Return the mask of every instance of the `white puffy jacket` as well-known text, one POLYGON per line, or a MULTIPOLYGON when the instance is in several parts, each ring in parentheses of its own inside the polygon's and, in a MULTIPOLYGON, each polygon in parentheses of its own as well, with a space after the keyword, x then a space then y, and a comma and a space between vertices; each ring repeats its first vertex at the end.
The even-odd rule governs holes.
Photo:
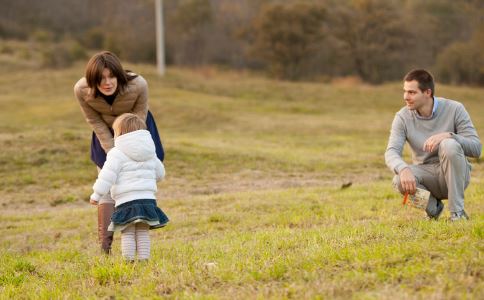
POLYGON ((93 187, 94 192, 91 196, 92 200, 99 201, 101 197, 110 192, 112 197, 115 201, 115 207, 132 200, 143 199, 156 199, 157 186, 156 182, 165 176, 165 170, 161 161, 156 157, 155 146, 149 131, 145 130, 138 130, 120 136, 115 139, 115 147, 110 150, 107 155, 106 161, 93 187))

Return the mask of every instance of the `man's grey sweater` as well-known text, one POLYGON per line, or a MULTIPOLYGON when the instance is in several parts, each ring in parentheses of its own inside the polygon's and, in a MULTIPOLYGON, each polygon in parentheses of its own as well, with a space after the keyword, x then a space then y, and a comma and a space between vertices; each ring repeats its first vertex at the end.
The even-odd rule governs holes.
POLYGON ((439 163, 438 148, 431 153, 423 151, 423 147, 426 140, 433 135, 445 132, 450 132, 452 137, 462 146, 465 155, 469 157, 480 157, 482 148, 477 132, 473 125, 469 115, 462 104, 456 101, 435 97, 433 101, 438 101, 437 107, 431 118, 427 119, 420 117, 415 110, 410 110, 404 106, 396 115, 393 121, 389 140, 385 155, 385 160, 388 167, 396 174, 409 165, 402 158, 403 147, 407 140, 412 150, 412 158, 414 164, 424 164, 439 163))

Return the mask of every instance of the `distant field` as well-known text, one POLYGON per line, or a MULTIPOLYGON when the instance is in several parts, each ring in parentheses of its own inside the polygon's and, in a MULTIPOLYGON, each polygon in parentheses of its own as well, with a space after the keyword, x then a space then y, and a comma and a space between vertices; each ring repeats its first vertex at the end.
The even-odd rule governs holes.
MULTIPOLYGON (((383 157, 391 121, 403 102, 400 82, 378 86, 344 84, 296 83, 268 80, 253 74, 205 68, 196 70, 170 69, 165 77, 159 78, 152 66, 132 65, 126 66, 142 74, 150 84, 150 107, 158 123, 166 153, 167 180, 159 185, 159 203, 173 221, 167 228, 153 232, 153 257, 148 264, 124 264, 120 256, 119 238, 114 243, 114 256, 107 258, 100 256, 96 240, 96 211, 86 203, 97 172, 89 157, 90 132, 72 92, 72 86, 83 73, 84 65, 77 65, 69 69, 56 71, 38 70, 26 65, 17 70, 11 67, 0 79, 0 298, 130 298, 153 297, 193 298, 451 298, 480 298, 484 293, 484 163, 473 159, 472 183, 466 193, 466 207, 472 221, 455 224, 445 222, 448 212, 437 222, 424 221, 421 211, 402 207, 400 197, 394 193, 390 185, 392 175, 384 164, 383 157), (349 181, 353 185, 345 190, 340 187, 349 181)), ((484 137, 484 89, 437 85, 437 94, 464 102, 480 135, 484 137)))

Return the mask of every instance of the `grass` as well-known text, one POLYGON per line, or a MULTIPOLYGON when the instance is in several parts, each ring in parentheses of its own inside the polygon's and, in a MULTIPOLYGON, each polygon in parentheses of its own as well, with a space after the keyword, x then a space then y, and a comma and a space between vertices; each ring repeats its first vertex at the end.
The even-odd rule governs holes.
MULTIPOLYGON (((466 209, 472 215, 469 222, 447 223, 448 211, 440 221, 426 222, 421 211, 401 206, 401 197, 391 189, 391 174, 384 164, 383 155, 392 118, 402 104, 400 82, 379 86, 282 82, 265 79, 253 74, 205 68, 196 70, 170 69, 164 78, 157 77, 153 67, 141 65, 126 66, 143 74, 150 84, 150 107, 157 120, 166 151, 167 180, 159 185, 159 204, 172 220, 165 229, 152 231, 152 259, 146 263, 124 263, 121 257, 119 235, 115 237, 113 256, 105 257, 99 254, 96 232, 96 210, 86 203, 97 171, 89 159, 90 131, 73 96, 72 85, 83 73, 83 64, 68 69, 51 71, 24 66, 0 77, 0 175, 0 298, 223 298, 317 298, 363 299, 382 298, 478 299, 484 292, 484 248, 483 163, 474 159, 471 185, 466 192, 466 209), (341 185, 350 182, 351 186, 342 190, 341 185)), ((438 85, 438 94, 464 102, 480 135, 484 136, 484 108, 481 103, 484 89, 438 85)))

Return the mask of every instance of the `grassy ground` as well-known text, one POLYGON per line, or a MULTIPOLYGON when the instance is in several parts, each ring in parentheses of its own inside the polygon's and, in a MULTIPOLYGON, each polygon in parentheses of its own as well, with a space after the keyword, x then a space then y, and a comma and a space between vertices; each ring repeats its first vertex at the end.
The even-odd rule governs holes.
MULTIPOLYGON (((484 294, 484 205, 484 167, 481 161, 473 160, 472 182, 466 193, 466 208, 472 220, 455 224, 445 221, 448 212, 437 222, 426 222, 421 211, 402 207, 400 196, 394 193, 390 185, 392 175, 382 160, 393 115, 402 105, 401 83, 377 86, 337 84, 293 83, 267 80, 254 75, 205 68, 197 70, 170 69, 164 78, 157 77, 154 68, 141 65, 127 66, 143 75, 150 83, 150 106, 157 120, 166 151, 167 180, 159 185, 159 203, 172 220, 167 228, 152 232, 152 260, 143 264, 125 264, 120 257, 119 235, 115 240, 113 257, 100 256, 96 240, 96 210, 86 202, 97 171, 89 159, 90 131, 73 96, 72 86, 83 73, 83 64, 61 71, 44 71, 25 66, 0 76, 0 208, 0 298, 136 298, 149 297, 204 298, 421 298, 447 299, 478 298, 484 294), (341 186, 350 182, 352 186, 344 190, 341 186)), ((438 86, 437 94, 458 100, 465 104, 480 135, 484 138, 484 89, 438 86)))

